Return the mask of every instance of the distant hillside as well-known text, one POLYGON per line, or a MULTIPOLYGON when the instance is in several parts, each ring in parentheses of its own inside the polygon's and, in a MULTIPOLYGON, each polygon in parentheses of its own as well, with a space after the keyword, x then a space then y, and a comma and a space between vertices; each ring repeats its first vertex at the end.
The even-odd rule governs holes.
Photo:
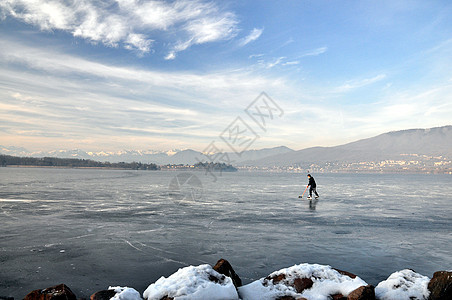
POLYGON ((375 161, 389 159, 398 159, 404 154, 412 154, 432 156, 442 156, 452 159, 452 126, 446 126, 437 128, 423 129, 414 129, 390 132, 379 135, 375 137, 360 140, 339 146, 331 147, 317 147, 309 148, 280 155, 276 155, 262 159, 245 162, 249 165, 258 166, 287 166, 296 164, 311 163, 340 162, 375 161))

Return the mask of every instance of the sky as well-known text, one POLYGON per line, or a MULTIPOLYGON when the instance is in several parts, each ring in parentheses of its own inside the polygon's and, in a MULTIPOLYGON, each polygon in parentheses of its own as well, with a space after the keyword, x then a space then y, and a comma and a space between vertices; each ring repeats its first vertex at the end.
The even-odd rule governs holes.
POLYGON ((32 151, 49 151, 57 149, 95 151, 195 149, 201 151, 211 148, 226 151, 286 146, 296 150, 314 146, 333 146, 395 130, 452 125, 452 1, 325 1, 225 1, 183 0, 169 1, 107 0, 103 1, 1 0, 0 5, 0 145, 22 147, 32 151))

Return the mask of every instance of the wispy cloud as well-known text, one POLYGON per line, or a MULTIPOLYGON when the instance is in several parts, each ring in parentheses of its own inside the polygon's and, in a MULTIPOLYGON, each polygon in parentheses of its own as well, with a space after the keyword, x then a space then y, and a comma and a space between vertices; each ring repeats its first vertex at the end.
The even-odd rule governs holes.
POLYGON ((53 142, 53 147, 66 143, 75 142, 81 147, 92 148, 83 143, 94 143, 95 147, 114 148, 122 147, 128 143, 142 143, 138 147, 146 147, 143 142, 158 143, 158 147, 171 148, 175 145, 202 148, 225 129, 238 112, 242 112, 246 103, 251 101, 263 90, 285 90, 281 81, 246 72, 230 70, 201 74, 194 72, 156 71, 127 66, 118 66, 90 60, 60 52, 56 49, 48 49, 33 47, 21 43, 4 40, 0 54, 0 80, 3 84, 0 88, 0 118, 2 122, 0 140, 16 138, 17 143, 28 146, 27 142, 40 135, 47 138, 40 145, 53 142), (166 142, 162 143, 162 137, 166 137, 166 142))
POLYGON ((270 69, 282 63, 285 58, 286 57, 279 57, 273 60, 273 61, 266 64, 265 67, 268 69, 270 69))
POLYGON ((256 58, 260 58, 264 56, 264 54, 262 53, 258 53, 260 54, 255 54, 249 55, 248 59, 249 57, 249 59, 256 58))
POLYGON ((373 84, 386 78, 386 74, 380 74, 370 78, 361 79, 359 80, 355 80, 349 81, 340 86, 335 89, 334 88, 334 92, 341 93, 350 91, 359 88, 369 85, 373 84))
POLYGON ((158 71, 106 64, 51 50, 34 47, 29 47, 22 43, 10 42, 3 39, 2 51, 0 51, 0 61, 9 62, 22 65, 32 70, 43 72, 47 72, 54 75, 71 76, 75 74, 103 79, 107 78, 116 80, 112 82, 124 81, 135 84, 139 84, 143 83, 162 88, 179 89, 185 93, 187 88, 194 89, 198 92, 206 91, 207 94, 213 90, 222 90, 226 91, 234 86, 240 89, 249 87, 258 86, 264 87, 271 81, 259 76, 251 76, 247 73, 240 70, 236 72, 215 72, 211 74, 201 75, 194 72, 174 72, 158 71))
POLYGON ((251 42, 255 41, 256 40, 262 35, 264 29, 263 28, 259 29, 258 28, 254 28, 246 37, 242 38, 239 42, 239 46, 244 46, 251 42))
POLYGON ((326 47, 318 47, 320 48, 313 49, 306 52, 301 55, 300 57, 315 56, 317 56, 326 52, 327 52, 328 48, 326 47))
POLYGON ((237 22, 234 14, 228 12, 218 15, 217 9, 213 8, 212 11, 205 11, 203 17, 187 22, 184 27, 181 34, 184 38, 176 43, 165 58, 166 59, 173 59, 176 57, 176 53, 186 50, 193 45, 230 39, 236 36, 237 30, 237 22))
MULTIPOLYGON (((327 52, 328 48, 326 47, 321 47, 314 49, 310 50, 300 55, 289 57, 281 56, 279 57, 263 58, 267 55, 263 54, 254 54, 249 56, 250 59, 254 58, 258 58, 258 65, 267 69, 271 69, 279 65, 284 66, 295 66, 301 64, 301 59, 305 57, 312 56, 317 56, 327 52)), ((294 42, 294 40, 290 39, 281 46, 283 46, 294 42)))
POLYGON ((288 66, 293 65, 299 65, 300 63, 300 61, 289 61, 282 64, 285 66, 290 65, 288 66))
POLYGON ((1 13, 5 16, 12 17, 37 27, 45 31, 61 30, 94 43, 100 43, 112 47, 122 47, 142 54, 150 52, 158 36, 161 45, 168 45, 168 58, 174 58, 176 53, 187 49, 193 45, 229 39, 235 36, 238 22, 235 15, 231 12, 222 10, 215 3, 198 0, 178 0, 170 2, 160 1, 112 0, 97 2, 83 0, 66 2, 51 0, 28 1, 24 0, 7 0, 0 2, 1 13), (173 39, 176 32, 177 40, 173 39))

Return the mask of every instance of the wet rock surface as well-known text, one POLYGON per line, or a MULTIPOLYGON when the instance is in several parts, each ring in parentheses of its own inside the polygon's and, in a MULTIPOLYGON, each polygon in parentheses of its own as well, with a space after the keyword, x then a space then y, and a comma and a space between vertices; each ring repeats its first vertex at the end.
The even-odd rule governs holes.
POLYGON ((90 300, 108 300, 115 296, 116 294, 117 293, 113 290, 103 290, 95 293, 90 296, 90 300))
POLYGON ((444 271, 438 271, 433 274, 433 278, 430 281, 428 285, 428 289, 430 292, 429 300, 448 300, 452 299, 452 272, 444 271))
POLYGON ((231 265, 228 261, 224 259, 220 259, 213 268, 213 269, 219 273, 229 277, 231 278, 236 288, 242 286, 242 282, 240 278, 235 272, 231 265))
POLYGON ((25 296, 24 300, 77 300, 76 296, 75 295, 71 290, 71 289, 64 284, 60 284, 60 285, 53 286, 48 288, 35 290, 31 292, 25 296))
POLYGON ((368 285, 366 286, 362 286, 353 291, 348 295, 347 300, 374 300, 375 298, 375 287, 372 285, 368 285))

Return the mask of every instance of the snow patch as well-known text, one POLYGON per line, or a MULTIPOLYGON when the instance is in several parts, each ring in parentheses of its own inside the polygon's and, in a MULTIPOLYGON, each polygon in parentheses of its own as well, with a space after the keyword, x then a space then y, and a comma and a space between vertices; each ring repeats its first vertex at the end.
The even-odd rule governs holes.
POLYGON ((114 300, 142 300, 142 299, 139 292, 132 288, 126 287, 119 287, 121 286, 111 287, 111 286, 107 289, 112 290, 114 290, 117 294, 113 297, 109 299, 114 300))
POLYGON ((387 280, 381 282, 375 287, 375 292, 377 299, 384 300, 390 300, 394 299, 405 300, 411 300, 415 299, 420 300, 428 299, 429 293, 428 288, 428 284, 430 280, 428 277, 419 274, 409 269, 405 269, 394 273, 389 276, 387 280))
POLYGON ((204 299, 217 300, 229 300, 238 299, 238 295, 231 278, 218 273, 210 265, 206 264, 195 267, 193 266, 182 268, 167 278, 162 277, 154 283, 150 285, 143 293, 143 297, 148 300, 159 300, 165 296, 172 297, 176 300, 200 300, 204 299))

